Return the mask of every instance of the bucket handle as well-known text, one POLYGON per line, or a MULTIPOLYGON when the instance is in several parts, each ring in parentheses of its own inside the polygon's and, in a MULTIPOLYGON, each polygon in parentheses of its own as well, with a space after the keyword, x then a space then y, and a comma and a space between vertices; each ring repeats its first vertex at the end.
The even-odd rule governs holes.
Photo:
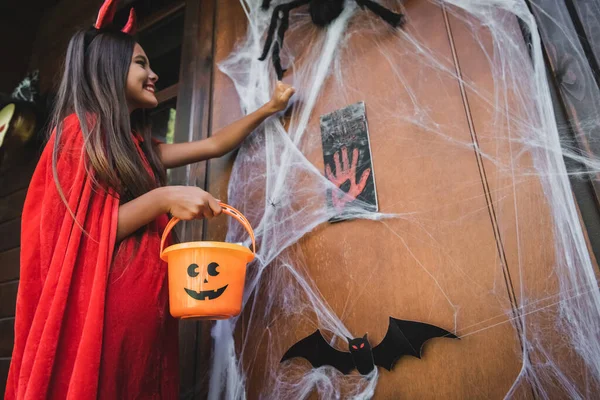
MULTIPOLYGON (((241 212, 230 206, 224 203, 219 203, 222 209, 223 213, 228 215, 232 217, 242 224, 246 230, 248 232, 252 242, 253 253, 256 254, 255 236, 252 228, 249 222, 241 212)), ((166 226, 161 239, 160 252, 161 258, 162 256, 165 242, 168 235, 172 229, 180 220, 179 218, 173 217, 166 226)))

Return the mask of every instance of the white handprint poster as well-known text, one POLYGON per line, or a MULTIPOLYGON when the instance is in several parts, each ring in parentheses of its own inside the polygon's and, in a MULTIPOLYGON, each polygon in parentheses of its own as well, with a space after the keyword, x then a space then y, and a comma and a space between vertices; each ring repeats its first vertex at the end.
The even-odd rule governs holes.
POLYGON ((344 212, 349 205, 357 201, 361 203, 361 207, 374 211, 378 211, 378 207, 368 130, 364 102, 359 102, 322 116, 320 121, 325 171, 326 176, 339 190, 329 189, 327 195, 329 206, 336 210, 336 217, 332 218, 331 222, 349 219, 349 215, 344 212))

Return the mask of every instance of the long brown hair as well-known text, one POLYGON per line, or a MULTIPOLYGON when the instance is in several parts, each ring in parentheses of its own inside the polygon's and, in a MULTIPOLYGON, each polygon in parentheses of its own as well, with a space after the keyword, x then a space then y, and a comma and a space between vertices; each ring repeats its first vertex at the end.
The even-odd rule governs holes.
POLYGON ((165 183, 166 173, 152 144, 149 126, 146 121, 144 110, 136 110, 130 116, 127 104, 125 90, 131 59, 136 41, 132 36, 116 30, 99 33, 84 49, 85 31, 77 32, 70 41, 67 52, 63 75, 57 95, 50 129, 57 128, 53 151, 53 174, 60 194, 66 205, 66 200, 61 189, 56 168, 63 121, 68 115, 75 113, 79 119, 84 139, 88 172, 98 187, 114 189, 120 196, 122 202, 135 198, 165 183), (144 163, 137 150, 132 134, 132 128, 143 137, 142 148, 155 177, 147 173, 144 163))

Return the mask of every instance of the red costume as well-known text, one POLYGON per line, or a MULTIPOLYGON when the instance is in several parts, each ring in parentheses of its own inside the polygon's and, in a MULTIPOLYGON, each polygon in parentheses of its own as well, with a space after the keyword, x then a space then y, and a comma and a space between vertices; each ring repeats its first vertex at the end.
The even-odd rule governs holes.
MULTIPOLYGON (((167 266, 159 257, 161 234, 168 221, 168 215, 162 215, 149 225, 140 238, 131 236, 116 245, 119 199, 115 191, 98 189, 86 170, 86 155, 82 132, 76 114, 64 120, 57 161, 57 176, 68 205, 85 231, 80 228, 68 211, 59 194, 53 174, 52 153, 56 137, 54 132, 43 152, 29 187, 22 215, 21 275, 16 307, 15 340, 5 399, 134 399, 178 399, 178 323, 170 316, 168 302, 167 266)), ((114 4, 109 0, 100 12, 113 18, 114 4)), ((139 154, 145 161, 148 172, 152 171, 139 145, 141 138, 134 135, 139 154)))

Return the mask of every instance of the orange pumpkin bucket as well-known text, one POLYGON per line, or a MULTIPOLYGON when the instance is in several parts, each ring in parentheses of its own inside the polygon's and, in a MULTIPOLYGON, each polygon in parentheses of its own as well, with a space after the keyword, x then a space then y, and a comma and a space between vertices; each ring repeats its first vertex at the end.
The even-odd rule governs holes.
POLYGON ((166 227, 161 239, 160 258, 168 263, 168 273, 170 308, 171 316, 178 318, 191 318, 211 320, 225 319, 238 315, 241 309, 245 281, 246 265, 254 259, 256 250, 254 233, 248 221, 239 211, 228 205, 220 203, 223 213, 231 216, 243 225, 248 232, 252 241, 252 251, 242 245, 229 243, 204 241, 198 242, 188 242, 172 245, 164 249, 164 244, 169 233, 175 225, 179 222, 179 218, 172 218, 166 227))

